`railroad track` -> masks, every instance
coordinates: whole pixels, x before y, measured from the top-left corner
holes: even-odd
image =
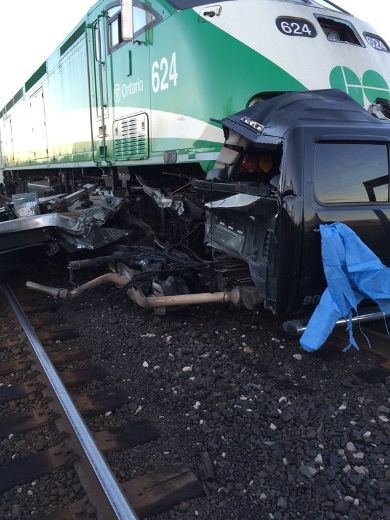
[[[347,410],[335,412],[344,430],[352,427],[353,440],[364,452],[368,471],[376,469],[375,445],[384,445],[385,425],[368,423],[374,444],[361,439],[354,425],[360,413],[353,405],[353,398],[364,399],[365,415],[370,407],[370,417],[376,417],[376,398],[382,411],[388,407],[385,385],[364,384],[389,382],[389,341],[386,330],[369,332],[372,351],[383,356],[381,360],[362,352],[357,355],[341,352],[347,341],[342,329],[332,336],[328,345],[315,354],[296,361],[289,349],[297,349],[297,345],[274,332],[273,323],[261,330],[259,356],[246,346],[229,374],[243,374],[240,381],[226,377],[225,363],[232,363],[227,354],[235,355],[233,343],[223,350],[224,361],[217,367],[216,356],[209,362],[217,346],[210,347],[210,335],[203,344],[199,333],[195,339],[200,342],[191,344],[191,356],[196,356],[197,362],[179,358],[187,329],[199,325],[199,318],[187,315],[181,328],[175,328],[174,323],[148,323],[146,314],[136,318],[123,300],[123,308],[110,298],[115,292],[103,291],[70,308],[51,299],[15,286],[14,291],[45,351],[93,434],[93,440],[110,462],[117,488],[134,509],[123,518],[143,518],[157,514],[158,518],[235,518],[238,502],[245,518],[265,518],[277,507],[258,497],[253,484],[244,489],[233,489],[239,477],[226,473],[228,466],[255,482],[259,463],[278,471],[279,445],[299,446],[303,428],[312,436],[312,417],[306,418],[306,406],[325,400],[325,406],[316,408],[325,427],[312,442],[314,450],[319,442],[325,445],[332,443],[333,420],[328,418],[329,394],[334,391],[332,400],[338,410],[340,394],[346,394]],[[77,442],[56,396],[29,345],[31,337],[24,330],[6,298],[0,294],[0,491],[0,518],[59,520],[122,518],[112,509],[99,480],[93,475],[85,453]],[[268,402],[278,402],[285,394],[292,400],[284,405],[298,417],[287,422],[275,414]],[[318,372],[328,365],[324,378],[334,370],[338,375],[331,384],[318,390]],[[190,397],[178,400],[170,412],[169,407],[182,380],[188,383]],[[231,329],[239,346],[249,327],[240,327],[237,319]],[[259,384],[274,394],[264,407],[262,398],[255,402]],[[50,486],[44,497],[45,478],[58,483],[61,493],[52,497]],[[30,491],[48,503],[46,517],[41,506],[34,509]],[[195,383],[202,375],[212,376],[214,371],[225,374],[210,387],[210,380]],[[249,411],[242,405],[251,389],[247,381],[256,383]],[[297,469],[293,480],[312,487],[312,481]],[[237,398],[219,409],[219,403],[226,390]],[[231,455],[236,459],[226,462],[226,438],[233,439]],[[256,345],[258,329],[245,339],[249,345]],[[270,436],[270,422],[277,424],[279,439]],[[155,377],[163,368],[166,355],[167,380]],[[271,367],[288,362],[287,374]],[[212,414],[199,413],[197,398]],[[26,438],[26,448],[18,452],[14,445]],[[356,332],[361,348],[367,347],[367,341]],[[304,518],[312,518],[316,504],[309,501],[311,510]],[[165,467],[165,459],[185,462]],[[269,495],[278,484],[273,480],[265,494]],[[127,422],[127,418],[145,415],[145,419]],[[229,508],[224,502],[224,493],[232,498]],[[187,374],[181,371],[193,363],[193,371]],[[332,465],[324,451],[325,469]],[[89,337],[103,337],[93,346]],[[249,499],[253,502],[252,510],[244,510]],[[256,442],[249,456],[244,449]],[[188,500],[204,493],[207,499]],[[289,491],[292,498],[297,496],[295,487]],[[107,379],[101,369],[101,364],[107,369]],[[287,485],[283,484],[280,493],[286,493]],[[271,339],[268,347],[264,340],[267,336]],[[173,365],[173,354],[179,361]],[[296,471],[288,464],[288,472]],[[337,446],[344,445],[340,437]],[[225,338],[216,344],[225,344]]]
[[[159,435],[158,427],[147,420],[134,420],[116,428],[90,432],[83,418],[107,414],[128,401],[127,393],[120,390],[88,395],[78,393],[78,389],[95,380],[103,380],[105,375],[99,366],[88,366],[89,351],[82,349],[67,350],[62,342],[79,336],[79,332],[46,316],[53,305],[46,299],[21,289],[15,291],[16,296],[4,279],[0,283],[0,360],[0,411],[1,415],[0,438],[19,436],[35,431],[47,439],[47,428],[55,429],[47,448],[0,463],[0,493],[4,494],[13,488],[29,483],[33,485],[41,476],[51,474],[54,480],[58,472],[68,469],[76,472],[82,491],[76,499],[72,499],[74,493],[64,490],[65,501],[57,510],[48,512],[44,520],[75,520],[94,518],[101,520],[143,518],[165,511],[182,502],[203,494],[202,484],[185,464],[177,463],[157,469],[136,479],[119,483],[102,454],[127,449],[155,440]],[[87,366],[76,368],[81,361]],[[17,510],[11,518],[19,518]]]

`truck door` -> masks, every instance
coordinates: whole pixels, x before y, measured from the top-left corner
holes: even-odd
[[[316,304],[323,289],[324,281],[321,258],[319,224],[341,222],[352,228],[363,241],[386,265],[390,266],[390,210],[389,187],[389,146],[388,139],[374,136],[358,140],[345,135],[345,138],[319,140],[313,144],[312,162],[309,158],[305,170],[304,225],[302,269],[301,303],[305,305]]]
[[[149,55],[153,37],[152,28],[161,18],[150,6],[138,1],[134,0],[132,8],[134,37],[133,41],[122,43],[120,31],[121,20],[120,5],[114,6],[107,11],[107,27],[108,49],[110,57],[110,81],[114,111],[113,124],[113,160],[118,161],[127,161],[147,159],[149,155],[150,87],[150,74]]]

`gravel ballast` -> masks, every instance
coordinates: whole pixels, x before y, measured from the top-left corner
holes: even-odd
[[[381,359],[368,351],[342,353],[341,347],[331,355],[315,355],[302,352],[297,341],[287,338],[280,330],[280,323],[268,314],[260,315],[226,307],[210,306],[189,309],[159,317],[136,307],[113,289],[106,288],[94,292],[77,301],[61,305],[58,314],[84,333],[71,344],[92,349],[91,362],[101,364],[108,373],[107,388],[124,388],[128,394],[130,402],[106,415],[87,421],[94,430],[120,424],[136,418],[151,419],[161,432],[160,439],[145,445],[108,455],[108,459],[121,482],[173,462],[184,462],[202,479],[201,453],[208,452],[216,477],[203,482],[206,495],[155,517],[162,520],[174,518],[192,518],[220,520],[243,518],[247,520],[313,518],[390,519],[390,412],[390,378],[383,384],[368,384],[356,375],[359,371],[380,365]]]
[[[193,307],[158,317],[133,305],[122,293],[110,288],[102,288],[71,302],[56,304],[57,313],[47,313],[51,320],[65,318],[68,325],[82,332],[81,338],[53,342],[55,350],[81,348],[90,350],[90,360],[72,363],[75,368],[90,364],[102,366],[107,374],[106,380],[93,382],[71,389],[74,394],[85,393],[89,395],[122,388],[127,393],[128,403],[86,421],[92,430],[101,430],[143,417],[154,423],[161,435],[157,440],[129,449],[107,454],[107,458],[118,479],[123,482],[169,464],[179,462],[188,465],[202,482],[206,494],[154,517],[158,520],[199,518],[203,520],[324,519],[390,520],[390,378],[379,384],[369,384],[356,375],[361,371],[378,366],[383,360],[366,350],[343,353],[340,345],[326,347],[317,354],[308,354],[301,350],[297,341],[283,335],[280,322],[267,313],[261,314],[220,306]],[[38,518],[83,495],[74,471],[64,470],[36,480],[34,484],[19,486],[3,494],[0,503],[0,518]],[[48,427],[43,441],[39,439],[39,430],[5,439],[0,443],[0,459],[5,462],[12,456],[24,456],[30,447],[43,450],[55,441],[55,431]],[[0,406],[3,415],[29,409],[41,402],[28,398]],[[211,462],[211,473],[202,465],[205,455]],[[13,378],[6,376],[2,384],[8,384]]]

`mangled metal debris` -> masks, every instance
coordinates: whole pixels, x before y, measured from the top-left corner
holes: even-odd
[[[71,279],[71,290],[63,290],[33,286],[57,297],[71,298],[104,281],[115,282],[140,306],[162,313],[168,308],[197,303],[217,302],[239,304],[251,310],[264,308],[285,319],[304,314],[318,301],[324,288],[324,280],[318,229],[321,224],[337,221],[351,222],[367,244],[388,265],[388,241],[389,165],[388,167],[390,122],[375,118],[340,90],[283,94],[254,105],[221,120],[225,141],[213,166],[205,173],[201,166],[167,163],[162,170],[151,166],[126,169],[126,181],[116,188],[127,194],[126,202],[118,217],[129,234],[126,243],[112,247],[99,258],[76,261],[70,270],[105,265],[113,272],[73,290],[76,279]],[[61,234],[66,234],[68,248],[71,235],[79,241],[91,237],[91,230],[78,234],[62,229]],[[389,103],[378,103],[385,111]],[[106,230],[101,225],[93,229]]]
[[[202,280],[203,274],[201,270],[197,277],[189,273],[194,267],[201,268],[191,258],[175,251],[154,250],[143,247],[141,251],[135,247],[125,246],[119,246],[111,256],[69,262],[69,268],[73,280],[73,270],[89,267],[94,267],[106,264],[112,270],[75,288],[70,289],[45,286],[28,280],[26,287],[63,300],[71,300],[96,287],[107,284],[114,284],[117,288],[125,290],[130,299],[143,308],[153,310],[157,314],[165,314],[167,308],[210,303],[231,303],[236,305],[245,299],[240,288],[234,287],[230,290],[206,292],[206,286]],[[189,292],[192,287],[195,292]]]
[[[38,199],[35,193],[21,194],[14,196],[14,200],[3,206],[2,212],[8,219],[0,223],[0,254],[37,245],[48,244],[54,250],[61,248],[69,252],[85,249],[93,250],[115,242],[126,236],[127,232],[122,229],[104,227],[109,220],[113,218],[123,204],[123,200],[109,192],[95,189],[95,185],[86,185],[81,189],[68,195],[55,195]]]

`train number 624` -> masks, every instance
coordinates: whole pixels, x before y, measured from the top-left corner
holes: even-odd
[[[279,30],[284,34],[290,36],[294,36],[314,38],[317,34],[316,30],[313,24],[309,21],[304,19],[288,17],[280,17],[276,19],[276,24]]]
[[[176,88],[178,75],[177,71],[176,60],[176,52],[173,52],[169,61],[167,57],[163,57],[158,61],[154,61],[152,65],[151,76],[152,85],[152,89],[154,93],[158,93],[160,91],[166,90],[172,85]]]

